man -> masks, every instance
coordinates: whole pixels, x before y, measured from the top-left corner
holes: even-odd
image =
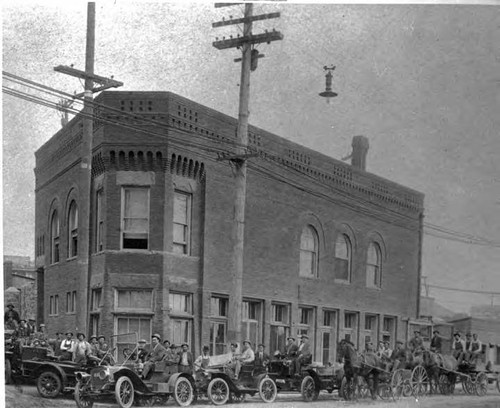
[[[298,350],[298,346],[295,342],[295,338],[291,337],[288,337],[287,340],[287,344],[285,348],[285,352],[284,353],[285,357],[291,358],[296,356]]]
[[[96,358],[100,358],[98,356],[99,347],[97,337],[96,335],[91,335],[89,339],[89,341],[91,348],[91,355]]]
[[[10,315],[4,323],[4,329],[7,330],[11,330],[16,332],[13,336],[17,336],[17,332],[18,324],[17,323],[12,316],[11,317]]]
[[[202,369],[204,369],[208,368],[210,364],[210,360],[209,347],[207,346],[203,346],[202,353],[194,362],[194,371],[196,372]]]
[[[385,349],[383,355],[382,354],[382,359],[386,361],[390,360],[391,354],[392,356],[392,351],[393,351],[390,347],[390,343],[389,341],[385,341],[384,344]]]
[[[410,340],[408,345],[411,351],[416,355],[420,354],[424,349],[423,344],[423,339],[421,335],[420,331],[414,331],[414,337]]]
[[[440,337],[440,333],[437,329],[433,331],[433,336],[431,340],[430,347],[430,351],[441,354],[442,346],[442,338]]]
[[[56,338],[54,342],[54,352],[56,356],[61,356],[62,352],[61,349],[61,345],[64,339],[63,338],[64,333],[60,332],[56,332]]]
[[[85,339],[86,337],[84,333],[77,333],[77,341],[75,345],[74,352],[74,363],[85,365],[87,363],[87,359],[92,353],[92,349],[90,344]]]
[[[21,345],[25,345],[29,339],[29,334],[30,336],[28,325],[27,327],[27,322],[25,319],[21,319],[20,322],[19,326],[17,330],[18,334],[18,337],[21,343]]]
[[[149,353],[149,351],[146,346],[148,342],[144,339],[140,339],[138,343],[137,358],[138,361],[143,364],[147,359],[147,357]]]
[[[106,342],[106,337],[103,335],[99,335],[98,338],[98,346],[97,355],[100,360],[103,360],[104,363],[111,364],[111,359],[109,347],[107,343]]]
[[[71,332],[66,332],[65,335],[66,335],[66,339],[61,342],[60,348],[61,352],[60,356],[60,360],[72,361],[73,360],[73,356],[75,345],[75,343],[73,339],[73,333]]]
[[[151,342],[151,350],[148,355],[147,359],[144,364],[144,368],[142,374],[142,379],[148,379],[148,374],[154,370],[156,362],[158,362],[162,360],[166,353],[165,349],[161,343],[161,336],[158,334],[153,334]]]
[[[394,350],[391,355],[390,359],[392,364],[392,372],[396,371],[399,367],[405,368],[406,362],[406,352],[403,347],[403,343],[400,339],[396,341],[396,346]]]
[[[9,320],[10,316],[14,322],[15,320],[16,326],[19,325],[20,321],[20,317],[17,311],[16,311],[13,303],[9,303],[6,305],[7,309],[7,310],[4,315],[4,322],[6,322]]]
[[[48,336],[46,331],[46,327],[43,323],[39,325],[39,330],[34,334],[34,338],[38,339],[40,342],[49,340],[48,339]]]
[[[255,366],[258,367],[265,367],[269,363],[270,359],[269,355],[264,351],[265,347],[263,344],[259,344],[258,347],[257,351],[255,354]]]
[[[187,343],[183,343],[181,346],[181,351],[179,355],[178,366],[178,371],[190,374],[192,374],[193,370],[193,361],[192,354],[189,350],[188,351],[189,347]]]
[[[297,357],[294,362],[294,370],[296,376],[300,376],[300,371],[302,365],[310,364],[312,359],[312,355],[309,343],[309,337],[306,335],[302,335],[301,338],[297,353]]]
[[[28,321],[27,325],[29,333],[30,338],[36,333],[36,329],[35,318],[34,320],[31,316],[29,319],[28,317]]]
[[[177,351],[177,347],[175,344],[171,344],[166,350],[165,357],[164,356],[165,365],[164,374],[168,376],[169,375],[176,373],[178,370],[179,354]],[[164,344],[167,344],[166,342],[165,340]],[[168,342],[169,345],[171,343],[169,342]]]
[[[470,343],[469,349],[470,357],[470,362],[474,364],[476,364],[482,352],[482,343],[478,338],[477,333],[473,333],[473,337]]]
[[[376,353],[375,348],[373,342],[369,341],[365,343],[365,353],[377,355],[378,357],[378,349]]]
[[[461,365],[465,356],[466,347],[465,342],[461,337],[460,333],[455,331],[454,335],[454,339],[452,342],[452,356],[457,359],[458,365]]]
[[[385,345],[383,340],[380,340],[378,344],[377,352],[376,353],[377,357],[382,358],[384,354],[385,350]]]
[[[254,352],[251,347],[251,343],[248,339],[243,342],[243,349],[241,355],[237,357],[235,367],[235,377],[236,381],[239,377],[239,374],[241,370],[241,366],[244,365],[253,364],[255,359],[255,355]]]

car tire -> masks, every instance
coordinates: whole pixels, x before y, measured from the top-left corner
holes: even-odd
[[[224,379],[220,378],[215,378],[210,382],[208,386],[207,393],[209,400],[215,405],[222,405],[226,403],[229,399],[230,391],[228,384]]]
[[[184,377],[180,377],[175,381],[174,390],[174,396],[173,394],[174,399],[179,406],[186,407],[192,404],[194,397],[194,390],[192,385],[188,378]]]
[[[77,381],[75,388],[74,395],[75,401],[78,408],[92,408],[94,403],[95,402],[91,399],[83,395],[84,390],[85,386],[81,381]]]
[[[39,376],[37,380],[37,389],[40,395],[44,398],[55,398],[61,393],[62,389],[62,381],[58,374],[53,371],[43,371]]]
[[[304,377],[304,378],[301,383],[301,393],[304,400],[304,401],[309,402],[315,401],[317,400],[319,395],[319,391],[316,386],[316,383],[313,377],[308,375],[308,376]]]
[[[259,391],[259,395],[262,400],[263,401],[267,403],[272,403],[276,399],[277,393],[277,387],[275,383],[271,378],[267,377],[264,377],[259,383],[258,387]]]
[[[131,408],[134,402],[134,387],[132,381],[126,376],[121,376],[118,380],[115,386],[115,397],[116,401],[121,408]]]

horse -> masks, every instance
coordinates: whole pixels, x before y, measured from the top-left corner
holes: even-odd
[[[437,390],[440,383],[439,379],[442,369],[446,370],[446,375],[450,389],[441,389],[443,393],[453,392],[456,379],[456,374],[453,372],[457,370],[458,364],[457,359],[450,355],[444,355],[427,350],[423,351],[423,362],[422,364],[428,373],[432,391],[434,385],[434,390]]]
[[[358,354],[352,343],[343,340],[338,347],[339,353],[338,360],[344,360],[344,371],[348,385],[349,383],[358,384],[358,375],[364,378],[369,387],[372,399],[376,399],[379,380],[379,368],[381,368],[381,363],[379,358],[374,353]],[[371,376],[374,381],[369,381]]]

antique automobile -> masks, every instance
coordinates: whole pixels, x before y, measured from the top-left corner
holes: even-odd
[[[138,349],[136,345],[133,350],[123,349],[124,360],[120,365],[96,367],[88,372],[78,372],[75,390],[75,400],[78,408],[91,408],[94,403],[115,402],[122,408],[130,408],[133,404],[149,406],[157,404],[164,405],[171,396],[179,406],[188,406],[193,402],[195,395],[195,381],[192,375],[187,373],[171,373],[165,369],[167,361],[158,361],[153,369],[146,378],[142,378],[143,365],[138,358]],[[134,343],[137,344],[137,337]]]
[[[268,374],[275,382],[279,392],[300,392],[305,401],[313,401],[317,400],[321,390],[325,390],[329,393],[340,389],[344,374],[342,365],[338,363],[328,366],[324,366],[319,363],[312,363],[301,367],[301,372],[297,375],[291,375],[290,368],[292,360],[284,358],[276,354],[275,359],[271,360],[268,366]]]
[[[6,383],[26,383],[35,382],[40,395],[45,398],[54,398],[64,391],[72,391],[76,384],[76,372],[87,372],[101,363],[98,359],[89,359],[86,364],[78,364],[71,361],[60,361],[57,356],[52,356],[48,348],[23,346],[19,341],[13,341],[11,346],[5,350],[5,373]]]

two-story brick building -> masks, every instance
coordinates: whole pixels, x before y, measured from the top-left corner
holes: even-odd
[[[37,267],[44,267],[45,319],[51,332],[77,327],[105,335],[135,331],[147,339],[155,331],[175,343],[188,342],[196,352],[207,343],[214,353],[221,353],[227,347],[228,301],[231,295],[233,183],[232,164],[221,155],[234,150],[237,120],[169,92],[103,92],[97,99],[97,116],[94,127],[91,198],[79,196],[79,169],[83,119],[78,115],[36,152],[36,211]],[[316,361],[333,361],[337,340],[349,336],[361,349],[367,340],[406,338],[407,320],[418,316],[422,238],[423,194],[366,172],[364,166],[368,145],[365,137],[354,138],[352,166],[262,130],[249,126],[249,147],[257,156],[249,159],[246,203],[242,325],[243,337],[266,345],[272,351],[283,347],[287,334],[309,333]],[[86,220],[78,219],[78,205],[91,199],[89,275],[81,274],[78,231]],[[88,310],[78,307],[88,292]]]

